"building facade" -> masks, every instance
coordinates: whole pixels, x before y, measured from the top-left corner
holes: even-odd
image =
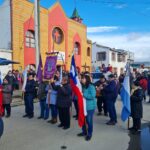
[[[117,73],[119,76],[124,70],[125,66],[127,62],[127,61],[132,62],[134,62],[134,54],[128,51],[123,50],[119,49],[116,49],[105,46],[100,45],[96,43],[93,43],[92,48],[92,67],[93,71],[94,71],[101,66],[103,65],[101,64],[105,64],[106,68],[109,64],[110,66],[111,64],[113,73]]]
[[[10,12],[10,2],[9,0],[5,0],[1,6],[0,7],[0,58],[5,58],[11,60],[12,60],[12,55],[11,38],[11,26],[10,21],[11,23]],[[12,69],[12,66],[10,65],[6,66],[0,66],[0,70],[2,77],[3,78],[4,78],[8,71]]]
[[[77,9],[75,9],[71,17],[69,19],[66,15],[60,3],[58,2],[48,9],[40,7],[40,48],[43,64],[45,63],[46,57],[46,52],[59,51],[59,54],[57,64],[58,67],[62,65],[66,70],[70,69],[71,58],[73,51],[75,54],[75,58],[77,67],[81,71],[90,71],[91,67],[91,50],[92,44],[87,38],[87,28],[82,22],[82,20],[77,11]],[[14,0],[7,0],[10,4],[10,11],[9,15],[10,15],[11,33],[10,37],[11,37],[12,55],[12,60],[16,61],[21,63],[17,65],[14,65],[14,69],[17,69],[21,71],[29,64],[35,64],[35,41],[34,18],[34,4],[26,0],[20,0],[22,1]]]

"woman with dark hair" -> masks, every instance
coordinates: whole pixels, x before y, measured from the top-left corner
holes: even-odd
[[[2,96],[3,102],[4,114],[5,116],[5,109],[7,113],[6,118],[9,118],[11,114],[11,107],[12,97],[11,93],[12,91],[12,87],[9,83],[7,79],[5,78],[3,81],[2,87],[2,91],[3,95],[2,93],[3,98]]]
[[[140,83],[137,81],[135,81],[132,86],[131,97],[131,115],[133,119],[133,127],[128,130],[132,131],[132,133],[139,133],[141,129],[141,119],[143,115],[143,108],[142,104],[143,96],[143,91],[141,87],[140,88]]]
[[[85,98],[86,102],[86,107],[87,113],[85,125],[82,128],[82,133],[78,134],[78,136],[85,136],[86,138],[85,137],[86,141],[87,141],[91,140],[93,131],[93,118],[96,106],[96,90],[94,86],[91,82],[90,76],[86,75],[84,76],[82,76],[81,83],[82,81],[83,89],[83,97]]]

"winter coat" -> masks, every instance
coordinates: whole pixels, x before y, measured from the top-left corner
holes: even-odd
[[[67,108],[71,106],[72,102],[72,93],[70,85],[68,83],[61,86],[57,86],[53,83],[52,85],[53,89],[57,91],[57,98],[56,103],[57,107],[63,108]]]
[[[111,101],[115,102],[117,98],[118,94],[117,85],[116,86],[116,81],[112,80],[114,81],[111,81],[108,83],[109,84],[104,87],[104,90],[106,94],[105,96],[107,101]]]
[[[83,91],[83,95],[86,101],[86,107],[87,111],[90,110],[95,110],[96,106],[96,90],[94,86],[94,85],[91,84],[87,87],[89,88],[85,88],[84,86]]]
[[[43,82],[39,83],[39,85],[37,93],[37,97],[40,101],[45,100],[46,100],[46,93],[47,95],[46,88],[46,82]]]
[[[26,84],[25,91],[25,95],[33,95],[35,98],[36,94],[36,90],[35,88],[36,86],[36,82],[33,80],[28,80]]]
[[[10,75],[6,75],[6,77],[5,77],[10,85],[12,86],[12,91],[14,89],[16,80],[14,75],[8,76]]]
[[[12,101],[12,94],[11,96],[12,86],[9,84],[3,84],[2,87],[2,94],[3,104],[10,104]]]
[[[148,84],[147,80],[143,78],[143,79],[140,80],[140,85],[145,92],[147,90],[147,86]]]
[[[137,88],[139,89],[135,90],[131,96],[131,116],[136,119],[137,118],[142,118],[143,116],[143,108],[142,104],[143,96],[143,90],[141,88]]]
[[[52,88],[52,86],[49,86],[46,88],[48,92],[48,89],[52,90],[51,91],[50,93],[47,93],[46,103],[48,104],[48,100],[49,102],[48,98],[50,98],[50,104],[55,105],[56,105],[57,97],[57,91]],[[54,83],[56,85],[54,86],[59,86],[60,84],[60,82],[58,81]]]

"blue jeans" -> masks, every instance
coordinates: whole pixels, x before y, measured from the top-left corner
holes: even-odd
[[[33,116],[34,114],[34,95],[30,94],[25,94],[24,100],[25,102],[25,113],[29,116]]]
[[[87,112],[86,121],[86,125],[83,126],[82,129],[83,134],[88,135],[86,136],[92,137],[93,129],[93,118],[95,110],[88,110]]]
[[[40,100],[40,104],[41,112],[40,117],[45,118],[43,119],[48,119],[49,117],[49,111],[48,104],[46,104],[46,99],[42,99],[44,100]]]
[[[57,118],[58,112],[57,106],[52,104],[50,105],[51,113],[52,118]]]
[[[115,101],[113,101],[109,100],[108,102],[107,100],[107,105],[110,119],[110,121],[115,122],[117,122],[117,117],[115,105]]]

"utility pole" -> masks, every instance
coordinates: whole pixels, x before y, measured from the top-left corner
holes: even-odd
[[[34,6],[35,12],[34,10],[35,25],[35,41],[36,55],[36,71],[37,71],[39,63],[40,53],[40,0],[34,0]]]

